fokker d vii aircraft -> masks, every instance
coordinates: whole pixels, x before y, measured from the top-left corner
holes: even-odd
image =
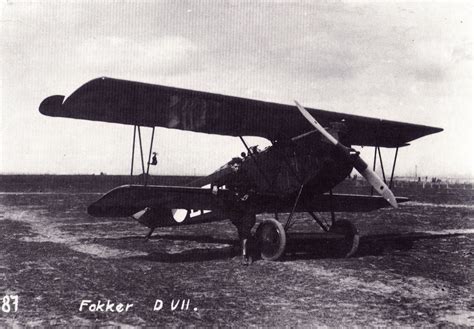
[[[132,174],[137,131],[140,148],[143,176],[142,184],[123,185],[110,191],[88,207],[88,214],[97,217],[132,217],[150,229],[149,238],[155,228],[160,227],[194,224],[230,219],[237,228],[244,262],[250,262],[247,239],[253,238],[251,231],[255,223],[256,214],[269,213],[273,216],[263,221],[256,230],[255,239],[259,255],[266,260],[277,260],[285,252],[287,231],[294,221],[294,213],[307,212],[328,235],[340,239],[339,252],[344,256],[351,256],[358,248],[358,234],[353,224],[345,220],[336,220],[333,212],[354,212],[369,211],[389,206],[395,207],[409,199],[394,196],[390,189],[399,148],[420,137],[442,131],[438,128],[305,108],[297,103],[293,106],[149,84],[108,78],[98,78],[83,85],[68,97],[56,95],[46,98],[41,104],[39,110],[44,115],[133,125]],[[147,181],[155,127],[160,127],[239,137],[248,151],[240,157],[234,158],[209,176],[197,180],[186,186],[165,186],[149,185]],[[377,151],[383,169],[380,147],[396,149],[389,186],[374,172],[351,146],[371,146],[375,147],[374,168],[377,160]],[[380,196],[338,194],[332,193],[332,189],[349,175],[354,168],[366,179]],[[267,138],[273,144],[262,151],[248,146],[242,136],[257,136]],[[150,127],[152,131],[146,172],[141,138],[140,127]],[[323,222],[314,212],[331,212],[331,225]]]

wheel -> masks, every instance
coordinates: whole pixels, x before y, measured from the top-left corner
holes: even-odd
[[[343,240],[338,243],[335,250],[338,256],[343,257],[349,257],[353,255],[357,251],[359,244],[359,234],[357,229],[354,224],[347,220],[339,220],[334,223],[328,232],[333,233],[344,235]]]
[[[284,229],[281,223],[275,219],[271,218],[269,219],[265,219],[258,227],[256,233],[256,237],[258,242],[259,248],[261,259],[273,261],[279,259],[283,254],[285,250],[286,244],[286,234]]]

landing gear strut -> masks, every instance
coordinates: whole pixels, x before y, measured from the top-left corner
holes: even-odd
[[[284,255],[287,244],[287,230],[291,227],[292,211],[289,216],[285,226],[274,218],[267,218],[259,225],[256,231],[255,238],[252,237],[251,231],[256,221],[255,214],[246,214],[234,217],[231,222],[237,227],[241,248],[242,263],[249,266],[253,261],[253,252],[258,250],[259,256],[264,260],[271,261],[275,261],[279,259]],[[349,257],[355,254],[359,245],[359,234],[354,224],[347,220],[336,220],[334,212],[331,211],[331,225],[326,224],[311,211],[307,211],[312,217],[326,233],[331,242],[327,245],[331,247],[331,253],[339,257]],[[256,245],[253,243],[256,239]]]

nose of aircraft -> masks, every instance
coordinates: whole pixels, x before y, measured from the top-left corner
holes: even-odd
[[[302,106],[296,101],[294,102],[301,113],[308,121],[314,127],[327,139],[345,155],[352,160],[354,167],[374,188],[387,202],[395,208],[398,207],[397,201],[391,190],[389,188],[375,172],[370,169],[365,161],[360,157],[358,153],[351,153],[349,148],[348,148],[342,144],[321,126],[315,118]]]

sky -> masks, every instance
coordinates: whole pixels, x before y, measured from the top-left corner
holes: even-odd
[[[443,132],[414,141],[411,146],[400,149],[396,174],[405,175],[474,177],[473,88],[473,5],[469,2],[404,2],[364,1],[358,2],[324,1],[320,2],[286,1],[160,1],[154,2],[94,1],[2,1],[0,7],[0,84],[1,126],[0,174],[20,173],[25,174],[129,174],[133,126],[48,117],[37,112],[41,101],[52,94],[68,95],[89,80],[103,76],[132,80],[289,104],[295,99],[307,107],[442,127]],[[207,175],[245,149],[237,138],[157,128],[153,148],[159,155],[159,165],[151,169],[151,174]],[[386,167],[391,166],[393,150],[383,149]],[[361,156],[370,163],[374,149],[364,148]],[[269,145],[265,139],[248,137],[249,144]],[[149,148],[147,138],[143,148]]]

